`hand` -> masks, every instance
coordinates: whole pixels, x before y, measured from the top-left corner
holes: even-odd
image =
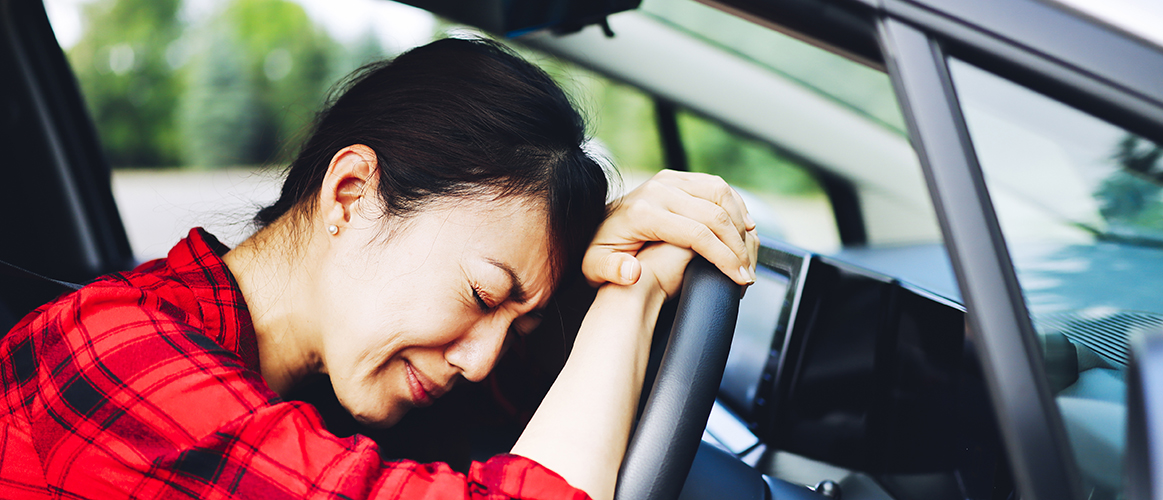
[[[656,286],[664,295],[664,301],[675,297],[680,291],[685,270],[694,255],[692,250],[665,243],[655,242],[644,245],[637,253],[635,258],[641,266],[641,272],[638,280],[633,286],[639,287],[646,286]]]
[[[758,238],[752,221],[740,196],[721,177],[705,174],[663,170],[628,194],[611,204],[612,210],[597,232],[583,259],[582,271],[592,286],[607,282],[623,285],[635,284],[642,273],[642,265],[636,257],[647,243],[664,242],[683,248],[691,249],[704,257],[737,283],[743,285],[753,283],[758,247]]]

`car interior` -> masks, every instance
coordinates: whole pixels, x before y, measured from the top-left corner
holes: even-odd
[[[1027,473],[1032,457],[1063,457],[1084,498],[1121,498],[1128,409],[1141,384],[1128,379],[1135,337],[1163,326],[1163,310],[1144,275],[1159,271],[1158,220],[1112,212],[1099,187],[1145,193],[1142,214],[1159,205],[1158,124],[1147,105],[1131,116],[1088,92],[1116,80],[1066,85],[1022,52],[992,66],[990,44],[943,18],[932,21],[952,52],[945,86],[964,109],[963,143],[983,171],[981,184],[1009,268],[1008,290],[1016,297],[1039,397],[1027,398],[1052,414],[1042,452],[1016,453],[1010,404],[996,388],[1018,372],[1004,370],[984,326],[967,312],[966,302],[982,304],[980,288],[958,286],[971,274],[963,241],[946,240],[953,223],[930,193],[943,181],[926,165],[922,118],[900,96],[914,82],[901,50],[896,61],[884,54],[891,41],[907,40],[887,22],[872,26],[866,2],[797,2],[591,1],[445,2],[415,0],[404,2],[503,36],[524,53],[563,60],[648,96],[662,167],[719,173],[740,190],[759,223],[762,237],[757,280],[736,307],[713,274],[690,279],[681,299],[665,307],[657,329],[634,438],[620,478],[618,498],[891,499],[974,499],[1053,498],[1029,494],[1046,471]],[[81,90],[41,1],[0,0],[0,142],[9,155],[3,166],[0,260],[18,268],[0,267],[0,327],[5,332],[27,312],[63,292],[63,286],[131,268],[141,261],[126,232],[134,214],[119,212],[108,164]],[[448,462],[455,468],[508,450],[563,363],[592,290],[577,282],[555,297],[556,317],[502,359],[488,380],[454,393],[387,430],[361,428],[338,404],[325,378],[308,381],[294,397],[316,404],[336,435],[366,434],[381,443],[385,457]],[[706,163],[694,141],[701,123],[769,150],[820,186],[825,200],[822,219],[801,216],[759,182]],[[919,25],[937,16],[908,2],[888,3]],[[967,19],[979,14],[975,7],[947,7]],[[1152,97],[1127,92],[1126,108]],[[1105,140],[1091,149],[1079,129]],[[1126,144],[1121,157],[1106,150],[1113,143]],[[1025,164],[1044,169],[1021,178]],[[1070,171],[1081,155],[1091,163]],[[678,399],[690,406],[663,406]]]

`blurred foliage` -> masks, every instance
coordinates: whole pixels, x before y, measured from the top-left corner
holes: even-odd
[[[329,67],[336,43],[309,19],[302,7],[286,0],[235,0],[226,12],[227,24],[232,25],[248,59],[245,66],[254,84],[260,114],[254,160],[261,161],[268,160],[260,153],[275,150],[281,143],[295,138],[310,124],[314,113],[321,105],[330,83]],[[275,160],[290,161],[285,153]]]
[[[68,52],[112,164],[116,167],[185,165],[204,168],[289,162],[332,84],[360,65],[386,57],[380,42],[370,30],[348,47],[335,41],[297,4],[287,0],[226,0],[219,10],[196,21],[183,20],[179,0],[97,0],[85,7],[83,38]],[[665,167],[652,97],[634,88],[534,50],[517,46],[518,53],[544,68],[564,88],[587,119],[596,152],[610,159],[622,171],[640,179]],[[803,195],[820,193],[818,185],[804,170],[763,143],[743,139],[714,123],[683,111],[678,118],[691,169],[721,175],[733,184],[758,192]],[[466,29],[441,20],[437,31],[463,35]]]
[[[186,75],[190,89],[181,96],[178,105],[179,128],[185,140],[181,145],[182,158],[186,164],[201,166],[217,166],[251,163],[261,152],[255,147],[261,126],[259,120],[262,115],[256,93],[256,83],[251,72],[247,71],[247,58],[238,49],[238,43],[228,28],[215,26],[206,28],[206,34],[198,41],[205,46],[194,56]],[[111,148],[117,144],[106,144]]]
[[[1163,225],[1163,160],[1163,148],[1137,136],[1128,134],[1117,145],[1111,159],[1120,167],[1104,179],[1094,194],[1100,205],[1100,212],[1114,231],[1136,234],[1147,232],[1158,236]]]
[[[358,66],[385,56],[377,38],[369,31],[350,48],[336,42],[309,18],[301,6],[288,0],[230,0],[209,18],[192,23],[182,20],[180,0],[98,0],[83,7],[83,36],[68,53],[112,166],[119,167],[187,165],[205,167],[286,162],[295,151],[295,145],[307,129],[331,84]]]
[[[652,97],[635,88],[609,79],[569,63],[526,48],[519,48],[519,54],[544,68],[572,98],[589,123],[592,135],[622,172],[646,176],[666,167],[655,115],[655,107]],[[682,110],[678,115],[680,134],[691,170],[719,175],[734,185],[759,193],[799,196],[821,195],[822,190],[817,181],[801,165],[781,154],[766,143],[742,137],[719,124]]]
[[[293,144],[304,133],[321,104],[332,77],[330,69],[332,54],[337,53],[336,43],[309,19],[302,7],[285,0],[234,0],[215,19],[193,31],[194,56],[186,73],[190,90],[180,99],[180,129],[187,140],[183,146],[183,158],[189,164],[203,166],[254,164],[289,161],[294,152]]]
[[[766,143],[745,138],[726,129],[720,125],[689,112],[683,111],[678,114],[678,123],[690,170],[698,172],[713,173],[722,177],[730,184],[759,193],[774,193],[799,196],[816,195],[823,192],[819,184],[802,166],[782,155]]]
[[[574,104],[586,119],[589,128],[588,132],[597,144],[596,153],[606,156],[623,172],[648,175],[665,168],[661,143],[655,123],[653,99],[636,88],[615,81],[567,62],[524,47],[516,47],[521,56],[543,68],[571,98]]]
[[[175,102],[184,89],[184,84],[175,74],[171,62],[173,54],[170,49],[182,33],[176,16],[181,0],[101,0],[83,6],[84,35],[68,54],[104,143],[110,161],[115,165],[167,165],[179,162],[179,136],[175,126]]]

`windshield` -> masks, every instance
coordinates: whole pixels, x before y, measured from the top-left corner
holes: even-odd
[[[700,39],[709,44],[737,55],[799,84],[863,116],[901,136],[905,135],[904,120],[887,76],[881,71],[855,63],[845,58],[708,6],[693,2],[680,2],[661,0],[644,0],[639,10],[650,16]]]
[[[1163,299],[1157,279],[1163,276],[1163,152],[1156,143],[963,62],[950,59],[949,66],[975,150],[1035,328],[1042,343],[1047,375],[1065,424],[1089,498],[1117,498],[1120,493],[1125,417],[1125,372],[1129,339],[1145,330],[1163,328]]]

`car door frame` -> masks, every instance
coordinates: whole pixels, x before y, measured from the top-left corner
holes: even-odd
[[[1129,34],[1109,28],[1077,14],[1034,0],[815,0],[768,2],[753,0],[716,0],[708,2],[858,61],[887,70],[902,107],[911,141],[917,152],[967,310],[968,333],[977,347],[1009,463],[1022,498],[1044,500],[1082,498],[1082,486],[1060,415],[1049,390],[1039,344],[945,62],[951,55],[1163,144],[1163,68],[1163,52]]]
[[[0,48],[7,63],[4,68],[11,87],[19,90],[21,102],[14,103],[11,111],[21,128],[27,128],[42,144],[16,146],[37,148],[34,162],[13,161],[11,156],[2,169],[10,176],[15,169],[44,169],[41,185],[20,187],[9,193],[31,208],[24,213],[8,215],[20,218],[13,224],[27,229],[15,233],[0,249],[0,259],[13,253],[20,259],[13,263],[51,277],[82,283],[102,274],[125,269],[133,264],[132,251],[113,196],[110,169],[71,67],[53,32],[43,2],[35,0],[0,0]],[[54,211],[34,208],[47,205],[65,207]],[[8,245],[21,246],[20,251],[10,252]]]

